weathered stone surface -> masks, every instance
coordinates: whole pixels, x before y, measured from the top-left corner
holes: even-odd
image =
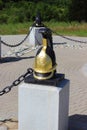
[[[6,126],[2,125],[1,127],[0,125],[0,130],[8,130]]]

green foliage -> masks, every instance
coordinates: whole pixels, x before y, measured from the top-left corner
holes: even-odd
[[[87,6],[87,0],[45,0],[47,1],[43,0],[0,0],[0,23],[16,23],[20,22],[21,23],[25,22],[34,21],[37,13],[39,11],[41,14],[42,20],[45,21],[77,21],[87,21],[87,9],[86,4]]]
[[[0,0],[0,11],[3,7],[3,3],[2,0]]]
[[[87,21],[87,0],[72,0],[72,2],[69,8],[70,14],[69,13],[70,20],[73,20],[81,22],[82,21]]]
[[[1,17],[0,15],[0,19],[3,19],[1,20],[0,21],[2,23],[7,23],[5,22],[10,23],[8,22],[12,23],[23,22],[34,21],[37,13],[39,11],[41,14],[43,22],[44,21],[48,21],[52,20],[57,21],[62,21],[67,20],[66,16],[67,14],[66,7],[63,6],[62,8],[58,3],[57,1],[57,4],[55,4],[45,3],[44,0],[39,2],[35,2],[35,0],[34,1],[34,2],[27,1],[23,1],[23,0],[18,2],[15,0],[14,1],[14,2],[10,0],[1,0],[5,2],[3,3],[2,1],[3,5],[3,9],[1,11],[0,9],[0,13],[3,15]]]
[[[7,23],[8,17],[8,15],[6,14],[1,14],[0,17],[0,23]]]

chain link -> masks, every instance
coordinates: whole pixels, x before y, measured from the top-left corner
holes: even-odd
[[[1,92],[0,90],[0,96],[4,95],[5,94],[9,93],[14,86],[18,86],[25,78],[33,73],[33,69],[32,68],[28,68],[30,69],[27,69],[27,72],[19,77],[19,78],[14,81],[13,82],[10,86],[5,87]]]

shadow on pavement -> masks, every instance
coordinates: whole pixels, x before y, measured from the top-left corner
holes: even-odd
[[[30,59],[35,57],[36,56],[31,56],[29,57],[5,57],[0,60],[0,64],[1,63],[14,62],[16,62],[20,60],[26,59]]]
[[[68,43],[64,42],[62,43],[53,43],[53,45],[64,45]]]
[[[69,130],[87,130],[87,115],[83,115],[75,114],[77,115],[73,115],[69,117]]]

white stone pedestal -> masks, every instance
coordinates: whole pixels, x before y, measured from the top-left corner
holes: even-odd
[[[69,99],[69,80],[63,79],[56,87],[52,86],[39,85],[33,84],[28,84],[24,83],[19,86],[19,130],[68,130],[68,117]]]
[[[39,29],[44,28],[46,27],[30,27],[30,31],[29,40],[29,45],[34,46],[34,47],[39,44],[40,46],[42,43],[42,35],[43,34],[39,33]]]

